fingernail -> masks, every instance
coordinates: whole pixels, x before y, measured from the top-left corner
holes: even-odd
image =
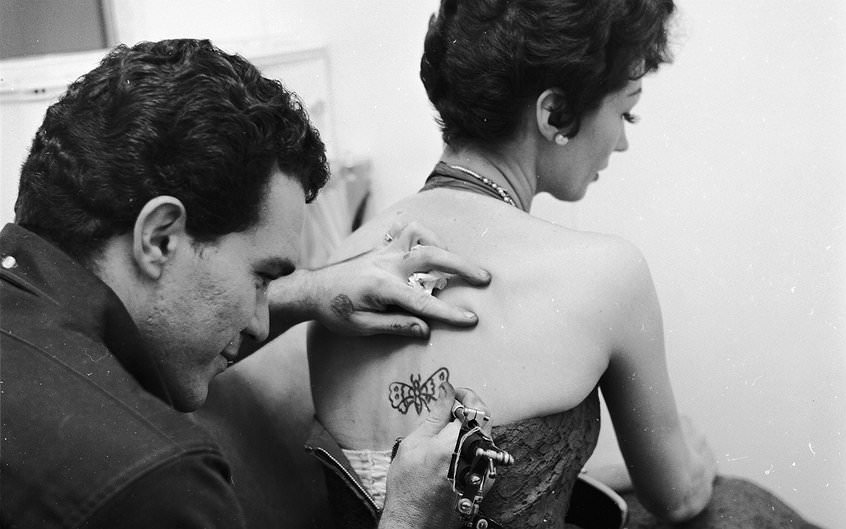
[[[474,313],[469,311],[465,311],[464,313],[464,317],[469,320],[475,321],[477,319],[477,315]]]
[[[412,335],[418,337],[423,337],[427,336],[425,331],[420,324],[411,324],[410,330]]]

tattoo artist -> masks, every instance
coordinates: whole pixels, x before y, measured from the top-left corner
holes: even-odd
[[[312,272],[296,271],[305,206],[329,178],[324,146],[297,97],[238,56],[222,52],[207,41],[184,39],[117,47],[49,108],[22,169],[14,221],[0,232],[0,374],[2,430],[0,453],[0,526],[12,528],[243,528],[245,516],[235,494],[229,464],[210,435],[186,414],[205,403],[210,381],[240,357],[243,342],[262,342],[297,322],[314,318],[335,329],[353,333],[391,333],[426,336],[427,317],[469,327],[476,317],[405,286],[409,273],[434,269],[458,274],[474,285],[488,284],[488,274],[441,248],[421,226],[397,227],[384,246],[353,259]],[[401,444],[388,479],[388,497],[380,528],[442,527],[441,516],[451,510],[446,472],[459,425],[448,420],[454,399],[481,410],[485,406],[471,391],[444,384],[427,420]]]

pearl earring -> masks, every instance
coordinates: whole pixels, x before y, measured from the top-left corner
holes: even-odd
[[[569,142],[569,138],[565,135],[564,134],[559,132],[555,134],[554,139],[555,143],[560,146],[564,146]]]

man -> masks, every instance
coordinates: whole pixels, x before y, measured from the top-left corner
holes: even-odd
[[[315,318],[338,329],[362,333],[387,331],[424,336],[428,329],[420,317],[378,313],[395,305],[456,324],[472,325],[476,318],[407,287],[400,278],[434,268],[462,275],[473,284],[485,284],[490,277],[450,253],[428,244],[433,237],[418,227],[396,228],[386,246],[359,258],[312,273],[295,271],[305,202],[314,198],[328,176],[323,145],[296,98],[240,57],[225,54],[206,41],[178,40],[115,48],[99,66],[72,84],[63,98],[49,109],[22,170],[15,222],[0,233],[0,343],[2,378],[1,527],[181,527],[244,527],[244,518],[232,486],[229,465],[208,433],[182,412],[195,410],[206,400],[210,381],[238,357],[243,341],[263,342],[270,334],[269,286],[275,279],[289,276],[273,292],[273,309],[284,321],[275,333],[298,321]],[[474,394],[444,385],[428,420],[402,443],[391,471],[382,527],[440,527],[446,491],[445,471],[459,426],[448,423],[454,397],[481,408]]]

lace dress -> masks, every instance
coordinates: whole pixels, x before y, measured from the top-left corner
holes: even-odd
[[[496,481],[482,503],[482,511],[505,527],[514,528],[566,528],[565,518],[574,484],[581,469],[595,448],[600,430],[600,415],[598,395],[596,388],[582,403],[569,411],[495,427],[492,432],[495,443],[515,457],[515,463],[508,467],[498,467]]]

